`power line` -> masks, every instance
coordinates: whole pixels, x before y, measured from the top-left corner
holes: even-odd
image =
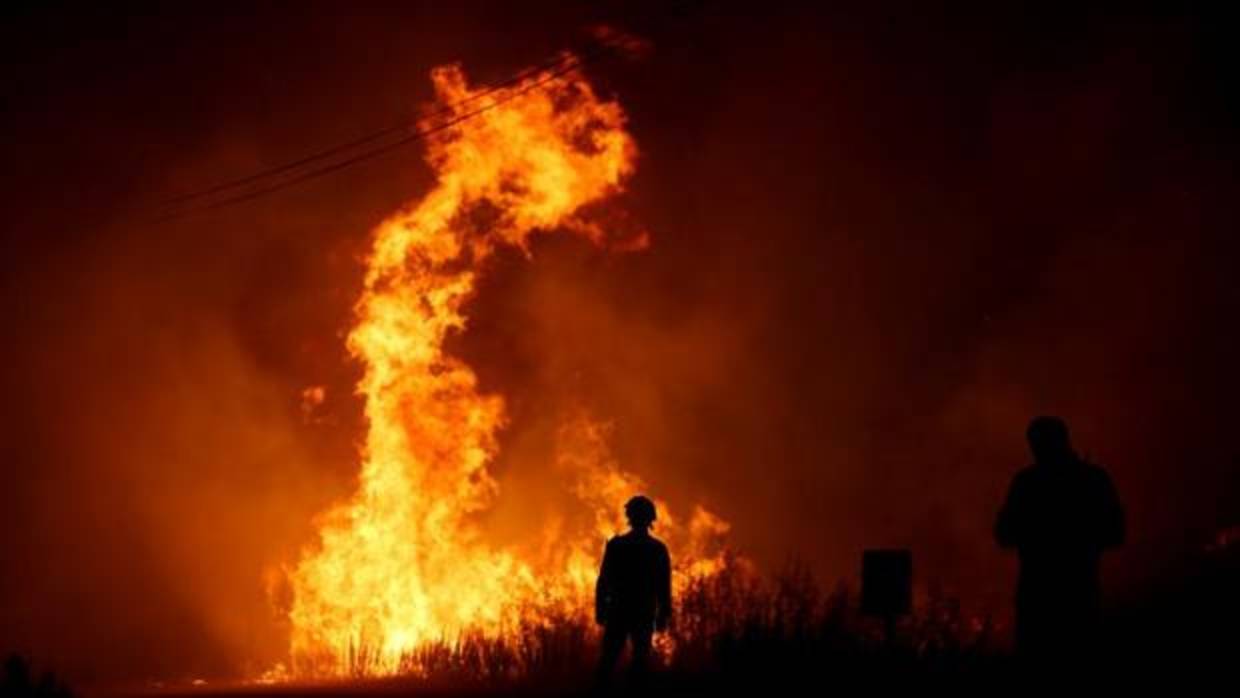
[[[387,127],[277,166],[210,186],[203,189],[174,196],[154,206],[150,216],[137,219],[149,223],[169,221],[197,213],[227,207],[255,199],[316,179],[402,148],[437,132],[445,130],[538,88],[586,64],[623,48],[624,39],[603,40],[578,56],[565,52],[555,58],[525,69],[454,104],[446,105],[420,120]],[[451,114],[458,114],[445,122],[413,131],[403,138],[359,152],[353,155],[298,174],[292,174],[303,166],[332,158],[407,130],[413,125]],[[662,8],[683,18],[688,8],[701,4],[686,0],[673,0]],[[207,199],[232,190],[246,188],[250,190],[198,205],[176,207],[201,199]],[[460,108],[487,97],[501,95],[485,106],[459,114]],[[519,84],[530,77],[549,70],[545,75],[515,91],[503,94],[504,90]],[[255,189],[250,187],[265,180],[273,182]],[[156,211],[164,208],[162,215]]]
[[[465,113],[435,126],[420,130],[391,143],[364,151],[353,156],[265,187],[202,205],[185,209],[153,218],[149,222],[163,222],[176,219],[199,212],[222,208],[258,198],[337,171],[393,151],[491,110],[517,97],[530,92],[584,65],[589,58],[577,58],[558,70],[549,73],[520,89],[507,94],[484,106]]]
[[[249,175],[221,182],[202,189],[173,196],[160,202],[159,206],[171,206],[206,197],[231,189],[242,187],[273,176],[282,174],[313,162],[325,159],[409,129],[412,124],[406,121],[318,151],[293,161],[256,172]],[[423,118],[427,120],[455,112],[463,106],[518,83],[531,75],[557,66],[573,59],[572,55],[561,55],[560,57],[523,70],[506,79],[454,104],[446,105]]]

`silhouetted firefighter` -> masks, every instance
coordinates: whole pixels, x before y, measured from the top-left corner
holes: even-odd
[[[667,628],[671,612],[671,568],[668,550],[662,542],[650,535],[649,530],[656,518],[656,510],[652,501],[641,495],[629,499],[624,510],[632,530],[608,540],[596,586],[596,621],[605,627],[596,681],[602,685],[608,682],[626,642],[631,642],[630,679],[641,679],[646,672],[653,631],[663,631]]]
[[[1016,474],[996,522],[995,535],[1000,546],[1017,550],[1020,560],[1020,574],[1016,598],[1016,641],[1018,653],[1025,658],[1046,661],[1081,659],[1095,638],[1100,610],[1099,562],[1104,550],[1121,545],[1125,536],[1124,515],[1110,476],[1101,468],[1083,461],[1073,450],[1065,422],[1057,417],[1037,417],[1028,425],[1027,437],[1035,463]]]

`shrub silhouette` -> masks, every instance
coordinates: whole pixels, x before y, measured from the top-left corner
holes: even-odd
[[[72,694],[68,687],[61,683],[51,671],[44,671],[36,681],[33,677],[30,662],[25,658],[17,654],[11,654],[5,662],[3,679],[0,683],[0,696],[16,698],[69,698]]]

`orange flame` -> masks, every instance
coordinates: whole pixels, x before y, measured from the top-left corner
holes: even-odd
[[[525,250],[533,233],[563,228],[601,243],[602,232],[579,217],[581,207],[617,193],[634,168],[636,151],[619,104],[600,99],[580,74],[532,75],[491,108],[429,139],[427,159],[437,175],[437,183],[422,199],[378,225],[348,347],[366,368],[356,390],[363,397],[368,424],[357,493],[322,516],[318,541],[290,572],[293,672],[302,674],[391,673],[402,669],[401,659],[423,645],[473,632],[496,637],[556,612],[585,612],[603,537],[622,530],[621,505],[643,485],[613,460],[607,446],[608,427],[583,412],[572,416],[561,429],[556,463],[592,523],[584,528],[564,523],[573,517],[551,517],[544,546],[535,553],[497,547],[486,542],[473,517],[494,504],[500,487],[488,471],[505,418],[503,398],[480,393],[472,367],[444,351],[445,339],[466,327],[465,307],[488,258],[503,244]],[[728,525],[700,507],[685,526],[665,513],[659,529],[681,561],[677,584],[692,574],[709,574],[723,564],[714,547]],[[447,105],[477,100],[459,67],[449,65],[431,72],[438,99]]]

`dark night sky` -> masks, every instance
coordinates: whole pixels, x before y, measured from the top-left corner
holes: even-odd
[[[1079,447],[1110,468],[1130,511],[1133,543],[1107,564],[1112,598],[1135,599],[1219,528],[1240,523],[1240,453],[1234,434],[1240,390],[1235,169],[1240,92],[1228,65],[1233,18],[1179,12],[1110,14],[1028,6],[1004,10],[811,9],[767,3],[713,3],[679,22],[652,24],[625,3],[547,3],[239,5],[130,5],[123,9],[23,2],[4,10],[3,312],[11,337],[1,358],[4,485],[0,490],[0,648],[24,648],[86,678],[221,675],[267,665],[285,642],[264,598],[261,575],[309,540],[312,515],[351,490],[360,414],[343,345],[370,227],[429,184],[417,146],[251,204],[154,225],[127,222],[127,209],[285,161],[403,119],[429,97],[428,69],[459,60],[476,80],[493,82],[582,39],[586,26],[606,21],[652,41],[650,56],[591,67],[591,77],[625,106],[642,155],[629,191],[614,203],[653,234],[650,251],[615,257],[563,236],[542,239],[531,260],[500,258],[455,349],[477,367],[485,387],[508,397],[513,418],[496,471],[503,482],[525,483],[522,454],[537,453],[551,410],[576,395],[616,421],[616,452],[662,494],[704,501],[735,524],[735,543],[770,569],[798,554],[829,578],[851,575],[862,547],[905,544],[916,552],[919,576],[986,608],[1006,600],[1014,566],[991,547],[989,525],[1009,476],[1025,462],[1023,427],[1033,413],[1059,412],[1073,425]],[[538,501],[517,484],[494,516],[537,516]],[[328,399],[312,424],[303,421],[297,395],[309,384],[327,385]]]

